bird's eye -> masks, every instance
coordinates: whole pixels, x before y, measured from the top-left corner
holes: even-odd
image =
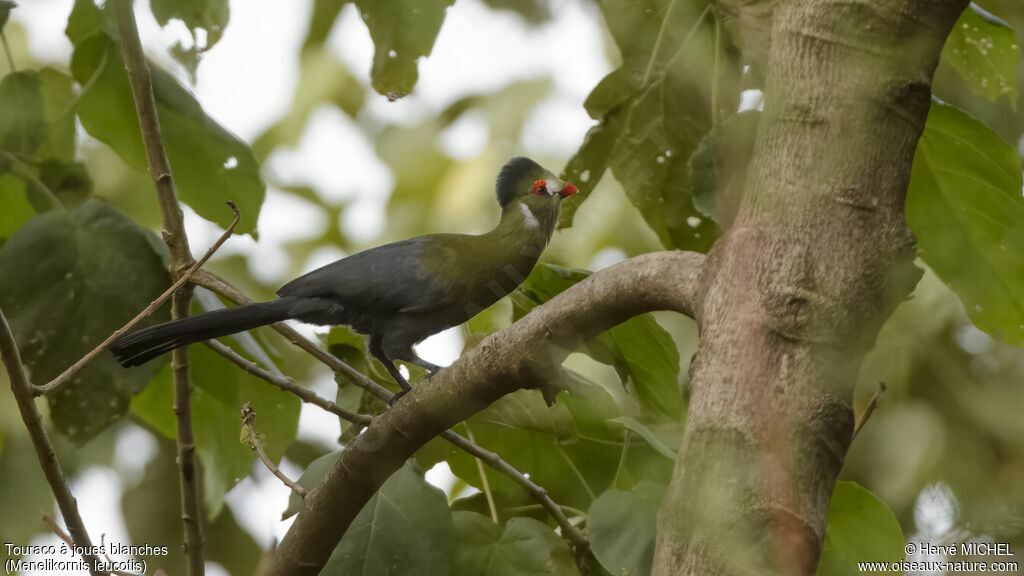
[[[532,193],[538,195],[543,195],[545,196],[550,195],[547,188],[545,180],[536,180],[533,185]]]

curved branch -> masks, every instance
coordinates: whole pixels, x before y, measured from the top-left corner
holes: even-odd
[[[105,573],[97,568],[98,564],[98,557],[91,552],[92,545],[83,520],[78,511],[76,499],[72,493],[34,400],[17,345],[4,314],[0,310],[0,357],[5,365],[14,397],[45,476],[74,542],[90,552],[83,555],[83,559],[88,563],[91,575],[98,576]]]
[[[299,515],[278,548],[268,575],[318,574],[353,519],[381,485],[408,458],[426,442],[500,398],[547,374],[581,343],[635,315],[656,310],[673,310],[694,317],[701,298],[700,277],[705,256],[687,252],[659,252],[636,257],[594,274],[536,309],[508,328],[492,334],[449,367],[414,388],[405,398],[375,420],[346,450],[318,488],[310,492]]]

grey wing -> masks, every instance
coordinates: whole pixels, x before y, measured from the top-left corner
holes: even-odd
[[[444,287],[420,267],[421,254],[424,243],[422,237],[376,247],[350,256],[310,272],[290,282],[277,291],[277,295],[332,299],[346,306],[368,311],[397,311],[427,307],[446,299]]]

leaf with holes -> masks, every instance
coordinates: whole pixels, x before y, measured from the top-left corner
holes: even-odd
[[[203,217],[226,228],[232,220],[232,213],[223,206],[226,200],[234,201],[242,214],[237,232],[254,234],[265,192],[257,161],[250,147],[207,115],[191,93],[160,67],[150,62],[154,90],[165,146],[181,199]],[[75,46],[71,67],[75,80],[83,85],[94,79],[91,87],[82,94],[77,109],[82,125],[91,135],[108,145],[130,166],[143,172],[148,168],[131,91],[117,44],[106,33],[99,31],[80,39]],[[89,29],[84,21],[78,23],[80,28]]]
[[[954,107],[933,102],[914,161],[906,206],[907,220],[918,239],[920,256],[961,299],[970,318],[978,328],[1009,343],[1024,347],[1024,199],[1022,195],[1021,157],[985,125]]]
[[[356,0],[356,4],[374,42],[375,50],[371,72],[372,85],[377,92],[393,100],[403,97],[410,93],[418,79],[418,59],[429,56],[444,19],[447,8],[453,4],[455,0]]]
[[[1013,28],[997,17],[985,11],[975,3],[971,3],[969,8],[962,13],[948,37],[942,53],[942,59],[952,65],[957,72],[967,80],[972,91],[993,102],[1005,94],[1015,110],[1018,97],[1017,69],[1020,58],[1020,50]]]
[[[33,381],[41,385],[57,376],[158,297],[170,283],[156,237],[104,202],[90,199],[72,211],[52,211],[32,219],[19,228],[0,250],[0,306],[8,317]],[[47,396],[55,426],[76,441],[84,442],[126,414],[131,396],[139,392],[162,366],[158,361],[130,370],[121,368],[110,353],[99,355],[64,385]],[[143,322],[143,326],[169,319],[166,306]]]

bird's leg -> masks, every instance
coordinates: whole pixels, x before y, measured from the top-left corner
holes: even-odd
[[[369,350],[371,354],[382,363],[402,389],[402,391],[397,394],[390,400],[389,404],[393,405],[396,401],[410,391],[411,387],[394,363],[385,353],[382,346],[380,337],[376,336],[372,336],[369,345]]]
[[[423,359],[414,353],[413,353],[408,358],[404,358],[405,360],[414,365],[424,369],[428,372],[427,378],[428,378],[434,375],[444,367],[433,364]]]

